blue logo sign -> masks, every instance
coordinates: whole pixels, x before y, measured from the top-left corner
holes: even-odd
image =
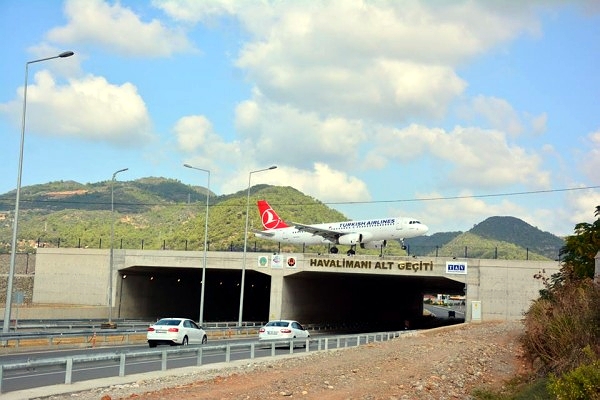
[[[467,263],[465,262],[447,262],[446,265],[446,273],[457,274],[466,274],[467,272]]]

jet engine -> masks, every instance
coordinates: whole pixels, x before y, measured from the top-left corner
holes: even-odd
[[[368,233],[353,233],[344,235],[339,237],[338,239],[338,243],[342,245],[351,245],[363,244],[364,242],[369,240],[372,236],[372,234],[367,232]]]
[[[338,243],[342,245],[355,245],[361,243],[362,239],[362,235],[358,233],[353,233],[351,234],[347,234],[339,237],[338,239]]]
[[[387,243],[386,240],[381,240],[377,241],[372,241],[364,243],[361,243],[360,246],[363,249],[381,249],[385,248]]]

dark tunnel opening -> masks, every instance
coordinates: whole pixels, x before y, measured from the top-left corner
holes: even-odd
[[[423,295],[433,293],[460,293],[464,288],[464,283],[441,277],[403,276],[391,276],[313,272],[302,272],[284,277],[282,314],[277,317],[293,319],[309,324],[329,325],[350,331],[402,330],[408,326],[412,329],[426,326],[431,320],[423,317]],[[120,271],[119,304],[118,318],[141,318],[153,320],[165,317],[183,317],[199,321],[202,269],[133,267]],[[203,322],[237,322],[239,315],[241,275],[241,270],[207,269],[204,303]],[[252,270],[246,270],[245,277],[243,322],[262,322],[269,321],[271,287],[271,276]]]
[[[167,317],[184,317],[198,321],[200,313],[201,283],[202,270],[196,269],[152,268],[150,272],[147,268],[134,267],[130,269],[120,271],[119,306],[119,318],[147,318],[152,320]],[[241,270],[229,270],[207,269],[205,275],[204,314],[204,322],[227,322],[238,321],[241,289]],[[245,274],[243,314],[243,321],[265,322],[268,318],[271,283],[271,277],[248,269]]]

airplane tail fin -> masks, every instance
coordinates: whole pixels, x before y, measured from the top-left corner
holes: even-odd
[[[265,230],[276,229],[284,228],[289,227],[278,215],[272,208],[266,200],[258,200],[257,204],[263,227]]]

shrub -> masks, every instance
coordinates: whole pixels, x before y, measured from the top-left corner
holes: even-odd
[[[557,374],[561,374],[578,367],[587,359],[582,349],[588,346],[596,355],[600,350],[600,288],[594,285],[592,279],[586,279],[581,281],[569,282],[556,289],[552,298],[541,298],[535,301],[526,313],[525,324],[525,333],[522,339],[526,355],[532,362],[538,362],[537,369],[544,373],[551,372]]]
[[[600,362],[588,346],[585,353],[596,360],[590,363],[582,365],[564,374],[559,378],[551,374],[548,386],[549,392],[555,395],[560,400],[587,400],[600,399]]]

